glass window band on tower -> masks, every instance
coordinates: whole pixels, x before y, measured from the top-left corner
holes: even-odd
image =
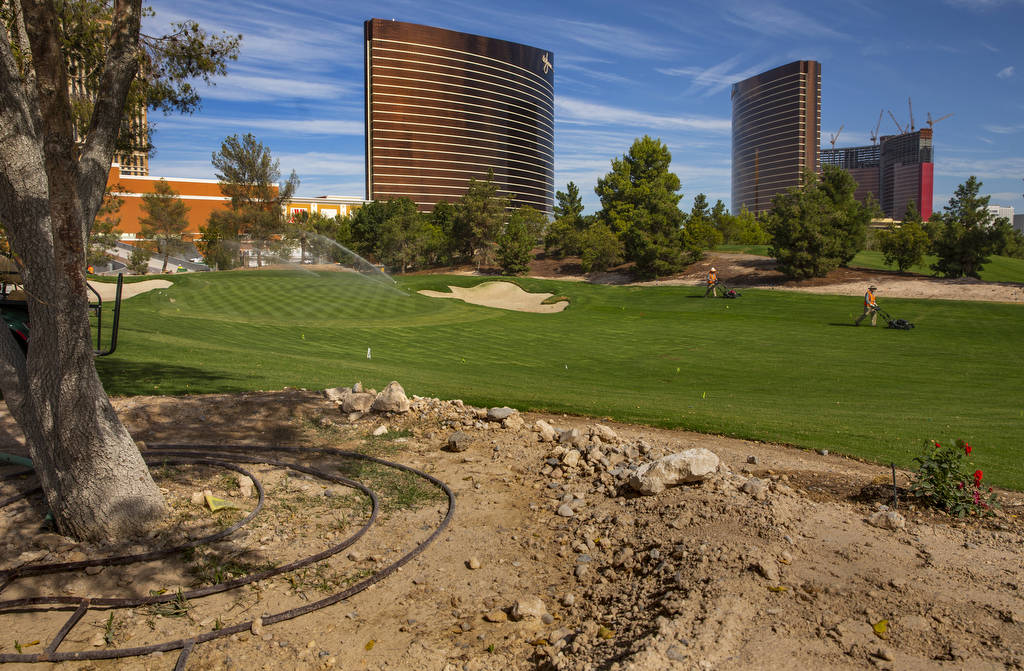
[[[515,43],[404,22],[373,19],[364,23],[366,95],[366,180],[368,201],[408,197],[422,210],[430,210],[440,200],[455,201],[465,193],[470,179],[485,179],[492,169],[500,195],[514,197],[513,206],[527,205],[550,214],[553,207],[554,177],[554,137],[553,56],[550,52]]]

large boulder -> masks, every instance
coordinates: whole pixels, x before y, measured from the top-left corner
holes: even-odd
[[[351,392],[344,397],[341,404],[341,408],[344,413],[364,413],[368,411],[374,403],[376,396],[375,394],[366,392]]]
[[[630,479],[630,486],[639,493],[646,495],[658,494],[670,486],[701,481],[717,471],[720,461],[718,456],[705,448],[693,448],[644,464],[637,469]]]
[[[371,409],[376,412],[385,412],[404,413],[409,411],[410,407],[410,402],[405,393],[401,385],[396,381],[392,381],[387,386],[376,398],[373,402]]]

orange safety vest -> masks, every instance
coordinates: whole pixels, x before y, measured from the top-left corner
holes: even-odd
[[[875,296],[869,289],[865,294],[864,299],[864,303],[865,307],[874,306],[875,304]]]
[[[714,272],[709,272],[707,278],[707,284],[710,285],[717,283],[717,274]]]

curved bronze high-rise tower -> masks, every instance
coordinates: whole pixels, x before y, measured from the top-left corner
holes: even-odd
[[[756,213],[770,209],[772,196],[801,183],[801,173],[805,168],[816,172],[818,168],[818,149],[820,145],[820,117],[821,65],[816,61],[796,61],[734,84],[732,88],[732,180],[731,209],[736,214],[744,207]]]
[[[365,22],[366,132],[366,171],[367,199],[380,200],[402,197],[413,199],[421,210],[430,210],[440,200],[454,201],[464,195],[470,178],[485,179],[491,169],[502,196],[514,196],[513,206],[528,205],[546,212],[552,211],[554,184],[554,142],[553,57],[550,52],[510,42],[414,24],[378,19]]]

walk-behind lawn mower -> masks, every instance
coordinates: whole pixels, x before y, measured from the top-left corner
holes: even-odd
[[[24,353],[28,350],[30,339],[30,329],[28,305],[20,280],[20,272],[12,261],[6,257],[0,257],[0,315]],[[98,291],[88,282],[87,287],[96,300],[89,302],[89,309],[95,325],[96,341],[94,352],[95,356],[104,356],[114,353],[117,344],[123,280],[123,276],[118,273],[111,325],[108,345],[104,348],[102,328],[103,301]]]
[[[718,286],[722,289],[722,298],[730,299],[739,298],[742,294],[735,290],[730,288],[723,282],[718,282]]]
[[[903,330],[909,330],[914,328],[914,324],[902,319],[895,319],[888,313],[879,307],[876,311],[887,322],[887,328]]]

